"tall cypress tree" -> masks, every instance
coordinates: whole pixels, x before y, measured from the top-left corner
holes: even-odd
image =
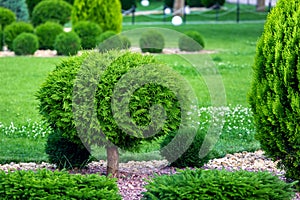
[[[13,11],[16,15],[18,21],[29,21],[29,15],[27,5],[25,1],[26,0],[0,0],[0,6],[7,8]]]

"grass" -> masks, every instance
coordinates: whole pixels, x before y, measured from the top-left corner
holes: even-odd
[[[250,128],[253,124],[250,118],[250,122],[246,124],[236,119],[249,119],[249,114],[247,96],[251,79],[251,66],[253,65],[255,52],[255,44],[263,29],[263,23],[258,23],[236,24],[213,24],[185,25],[178,27],[174,27],[170,25],[158,25],[155,27],[171,29],[181,32],[189,30],[195,30],[200,32],[205,39],[206,45],[205,49],[216,51],[215,54],[205,55],[214,65],[221,75],[226,91],[226,104],[224,108],[227,113],[227,121],[221,135],[216,147],[217,152],[215,156],[221,156],[229,152],[231,153],[246,150],[252,151],[259,148],[258,142],[254,140],[254,130]],[[34,122],[40,123],[41,119],[37,110],[38,103],[35,99],[34,94],[46,78],[47,74],[55,68],[55,64],[61,61],[62,57],[48,58],[24,57],[4,57],[0,59],[1,86],[0,91],[0,132],[0,163],[14,162],[18,162],[22,161],[27,162],[32,161],[39,162],[47,160],[47,155],[44,153],[45,137],[34,137],[33,131],[36,130],[41,136],[44,129],[37,125],[33,127]],[[173,55],[155,55],[160,59],[166,62],[190,81],[193,87],[197,89],[196,93],[201,100],[199,104],[205,108],[205,112],[209,112],[209,106],[211,105],[205,84],[201,84],[201,79],[196,77],[190,65],[184,61]],[[159,146],[158,142],[151,144],[146,144],[143,148],[143,152],[139,154],[126,152],[121,152],[121,161],[136,160],[142,160],[161,159],[157,150]],[[145,28],[145,26],[139,25],[127,25],[123,27],[124,32],[129,31],[135,28]],[[98,158],[105,158],[105,151],[97,148],[94,153]],[[177,41],[169,41],[171,45],[175,45]],[[205,123],[205,118],[199,122]],[[12,128],[11,121],[16,128]],[[235,107],[240,112],[234,111]]]

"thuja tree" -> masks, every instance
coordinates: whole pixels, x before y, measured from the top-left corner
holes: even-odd
[[[250,95],[250,103],[253,110],[257,130],[256,137],[260,142],[262,149],[265,150],[266,154],[275,160],[280,160],[280,165],[286,172],[286,176],[293,179],[300,180],[300,86],[300,24],[299,20],[300,14],[300,0],[280,0],[268,16],[263,33],[257,44],[257,50],[254,67],[253,80]]]
[[[127,51],[112,51],[105,53],[91,53],[66,60],[50,74],[37,95],[40,102],[40,111],[43,116],[52,127],[60,132],[62,137],[66,138],[74,144],[85,145],[88,150],[91,145],[105,146],[107,150],[107,173],[118,177],[118,170],[119,148],[131,151],[138,151],[143,141],[151,141],[178,129],[186,123],[183,119],[189,118],[190,114],[189,93],[184,80],[175,72],[159,62],[152,56],[148,55],[144,56],[140,54]]]
[[[72,16],[72,24],[75,24],[80,21],[91,21],[95,22],[100,25],[103,31],[112,30],[117,32],[118,33],[120,32],[122,27],[122,23],[121,4],[119,0],[109,0],[111,1],[103,0],[96,0],[92,1],[88,0],[75,0],[73,5]]]

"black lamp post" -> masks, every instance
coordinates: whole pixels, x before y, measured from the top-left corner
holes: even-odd
[[[240,5],[239,0],[237,0],[237,19],[236,17],[237,23],[239,23],[240,19]]]

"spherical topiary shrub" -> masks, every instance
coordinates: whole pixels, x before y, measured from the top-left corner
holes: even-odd
[[[273,160],[280,160],[280,166],[286,171],[286,177],[296,180],[300,180],[300,122],[300,93],[299,86],[300,78],[299,73],[300,69],[299,60],[300,55],[299,48],[300,39],[299,36],[300,25],[298,22],[300,12],[299,7],[300,1],[280,0],[271,12],[264,27],[264,31],[257,44],[255,63],[253,67],[253,77],[251,91],[249,95],[249,101],[253,111],[256,128],[256,138],[260,141],[261,147]]]
[[[122,26],[122,21],[121,4],[119,0],[109,0],[111,1],[103,0],[92,0],[94,1],[86,0],[75,0],[73,5],[72,14],[72,24],[74,25],[80,21],[92,21],[98,24],[102,29],[104,31],[112,30],[118,33],[121,32]]]
[[[0,25],[4,30],[5,26],[6,26],[10,24],[16,20],[16,15],[10,10],[6,8],[2,7],[0,7]]]
[[[16,55],[30,55],[34,54],[35,51],[38,50],[39,46],[38,40],[37,36],[31,33],[22,33],[16,37],[13,42],[13,51],[14,51]]]
[[[78,22],[73,28],[73,30],[77,33],[80,38],[82,43],[81,44],[83,49],[92,49],[96,47],[96,38],[102,33],[102,29],[101,28],[97,23],[88,21],[80,21],[82,22]]]
[[[144,32],[141,37],[139,41],[139,45],[143,53],[144,52],[157,53],[161,53],[164,47],[164,38],[162,34],[156,31],[152,30],[146,32]]]
[[[191,129],[186,128],[182,130],[180,131],[182,132],[173,132],[169,134],[166,136],[161,144],[161,148],[160,152],[163,157],[168,160],[171,160],[170,166],[181,168],[188,167],[201,167],[209,161],[210,157],[209,153],[203,157],[200,158],[200,157],[199,153],[202,146],[202,145],[211,146],[208,143],[204,144],[203,143],[206,133],[205,131],[198,130],[197,134],[195,136],[192,141],[191,145],[189,145],[187,149],[179,158],[174,161],[173,160],[174,152],[177,152],[179,148],[186,149],[188,138],[192,131]],[[172,140],[175,136],[179,138],[176,143],[173,143],[173,147],[166,150],[163,147],[167,146]]]
[[[232,172],[224,170],[206,170],[200,169],[192,170],[188,169],[179,173],[171,175],[156,176],[154,179],[148,180],[149,184],[145,186],[146,192],[143,192],[143,200],[152,199],[166,200],[173,199],[179,200],[192,199],[207,199],[211,200],[232,199],[282,199],[291,200],[295,195],[293,188],[293,184],[287,183],[281,180],[277,177],[268,172],[260,172],[236,171]]]
[[[9,25],[5,27],[4,32],[5,43],[8,47],[8,49],[13,50],[13,40],[20,34],[24,32],[31,33],[35,32],[34,31],[34,29],[32,25],[28,23],[24,22],[14,22]]]
[[[63,32],[63,27],[59,24],[55,22],[47,22],[45,23],[40,25],[36,27],[36,35],[37,35],[39,39],[40,49],[49,49],[53,50],[54,48],[55,38],[56,40],[57,35],[58,35]]]
[[[75,143],[64,137],[62,135],[59,130],[54,130],[48,137],[45,149],[50,163],[55,163],[59,169],[63,169],[64,168],[68,169],[75,168],[80,168],[85,167],[88,162],[89,162],[90,152],[82,143]]]
[[[56,22],[62,25],[70,21],[71,12],[72,10],[72,6],[68,3],[64,1],[60,0],[43,0],[35,6],[33,11],[31,20],[34,26],[45,23],[45,22],[50,21]]]
[[[19,21],[23,21],[28,22],[29,20],[29,15],[27,5],[25,1],[25,0],[12,1],[10,0],[0,0],[0,7],[4,7],[8,9],[9,9],[14,12],[18,20]]]
[[[56,50],[58,55],[76,55],[80,49],[81,47],[81,41],[79,37],[76,33],[72,31],[73,32],[64,32],[60,34],[56,37],[54,45],[54,49]]]
[[[97,38],[97,47],[100,52],[104,52],[115,49],[120,49],[118,50],[124,49],[128,49],[131,47],[131,43],[129,39],[126,37],[121,35],[117,35],[114,31],[107,31],[103,33]]]
[[[178,45],[180,50],[183,51],[199,51],[203,49],[205,44],[202,36],[199,32],[195,31],[189,31],[184,34],[186,35],[181,36],[178,41]]]

